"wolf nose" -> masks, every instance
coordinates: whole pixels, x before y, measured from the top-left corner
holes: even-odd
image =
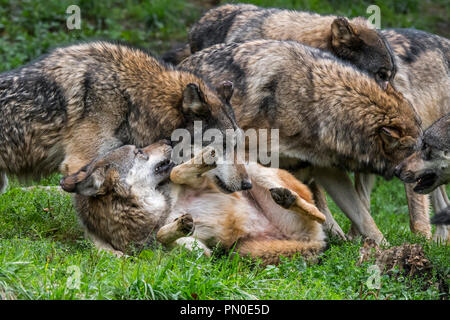
[[[241,189],[244,190],[248,190],[252,188],[252,183],[250,181],[246,180],[242,181],[241,185]]]
[[[76,187],[75,183],[67,183],[67,181],[71,178],[61,178],[60,181],[60,185],[63,190],[67,192],[74,192]]]

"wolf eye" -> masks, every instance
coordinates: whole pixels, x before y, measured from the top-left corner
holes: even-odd
[[[379,79],[383,81],[387,81],[389,79],[389,75],[388,72],[387,72],[383,70],[379,70],[376,74],[376,75]]]

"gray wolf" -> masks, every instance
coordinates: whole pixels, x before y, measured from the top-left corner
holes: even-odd
[[[427,194],[443,185],[447,184],[450,180],[450,114],[447,114],[432,125],[425,131],[419,141],[414,153],[399,164],[396,168],[395,173],[402,181],[412,184],[413,191],[422,194]],[[449,207],[447,203],[447,207],[441,209],[431,221],[439,225],[436,229],[435,240],[439,241],[448,240],[448,232],[447,227],[441,225],[449,224],[448,218]]]
[[[195,120],[204,121],[203,129],[216,128],[223,131],[238,128],[231,109],[223,93],[231,94],[227,84],[221,85],[216,89],[194,74],[160,62],[142,50],[105,42],[91,42],[57,49],[27,65],[0,75],[0,163],[0,190],[4,190],[7,181],[6,174],[36,178],[58,171],[66,175],[76,172],[87,163],[98,156],[123,144],[147,145],[162,138],[168,138],[175,128],[191,129]],[[230,177],[225,182],[232,191],[241,190],[241,183],[246,179],[244,171],[241,176]]]
[[[415,152],[399,164],[395,169],[395,173],[403,182],[415,184],[413,190],[418,193],[425,194],[429,193],[441,185],[446,184],[450,181],[450,113],[437,121],[425,131],[423,135],[419,140],[416,153]]]
[[[351,65],[344,63],[330,54],[292,41],[258,40],[242,43],[222,44],[209,47],[183,60],[179,66],[203,76],[215,83],[228,79],[234,82],[235,90],[231,101],[239,126],[243,129],[253,128],[257,129],[274,128],[280,130],[280,157],[306,161],[317,167],[316,172],[335,167],[346,170],[380,174],[388,179],[393,177],[395,166],[413,151],[415,143],[421,132],[420,121],[408,101],[389,85],[386,90],[381,89],[374,80]],[[367,211],[366,215],[356,215],[350,218],[355,222],[360,233],[379,242],[384,239]]]
[[[434,122],[450,112],[450,79],[449,75],[450,55],[450,41],[442,37],[414,29],[387,29],[379,31],[389,44],[392,50],[397,71],[391,82],[394,88],[402,93],[410,103],[421,120],[423,130],[427,129]],[[355,173],[355,181],[354,185],[345,173],[334,170],[319,170],[314,179],[320,180],[326,190],[348,216],[355,215],[359,212],[370,212],[370,194],[376,178],[371,174]],[[413,232],[419,233],[429,238],[431,237],[431,227],[429,221],[429,203],[428,196],[415,193],[409,184],[404,184],[407,197],[410,216],[410,227]],[[431,193],[431,202],[436,213],[443,210],[450,204],[444,188],[440,187]],[[438,227],[433,239],[438,240],[440,234],[447,238],[446,233]],[[334,228],[339,228],[331,215],[326,218]],[[355,236],[360,233],[352,226],[349,235]]]
[[[183,48],[170,52],[163,56],[166,61],[177,64],[191,54],[216,44],[248,41],[261,39],[274,40],[292,40],[327,51],[365,71],[371,76],[383,87],[394,77],[396,69],[391,50],[383,35],[371,26],[366,19],[359,17],[349,20],[344,17],[339,17],[331,15],[320,15],[314,13],[271,8],[267,9],[248,4],[226,4],[206,12],[202,17],[191,29],[189,35],[189,44]]]
[[[221,164],[215,162],[215,150],[211,147],[207,147],[189,161],[175,167],[171,159],[172,148],[164,140],[141,149],[131,145],[122,146],[95,160],[76,173],[63,179],[61,183],[62,188],[70,192],[75,192],[75,203],[78,214],[89,238],[93,239],[98,247],[118,254],[129,253],[139,249],[156,239],[167,246],[183,245],[190,249],[197,246],[209,256],[211,248],[218,246],[230,251],[235,245],[240,254],[263,258],[263,263],[277,263],[280,255],[289,257],[297,253],[309,256],[319,252],[324,248],[325,242],[321,223],[326,219],[314,205],[309,189],[284,170],[263,167],[255,163],[246,165],[253,186],[251,190],[226,195],[218,188],[214,176],[223,169]]]

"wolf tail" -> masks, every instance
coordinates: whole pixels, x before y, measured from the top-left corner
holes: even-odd
[[[279,264],[281,256],[290,258],[297,254],[300,254],[306,258],[311,258],[321,252],[325,247],[325,241],[311,241],[279,240],[249,240],[242,242],[238,247],[240,257],[247,255],[256,258],[260,258],[265,265],[274,264]]]
[[[186,45],[180,48],[174,49],[167,52],[162,56],[162,60],[173,65],[177,65],[186,58],[190,56],[191,54],[190,46],[191,45],[187,44]]]
[[[442,210],[438,213],[431,219],[431,223],[433,224],[440,225],[450,225],[450,206],[448,206],[448,207]]]

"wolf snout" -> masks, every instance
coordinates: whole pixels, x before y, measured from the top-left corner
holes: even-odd
[[[61,178],[60,181],[60,185],[63,190],[67,192],[74,192],[75,190],[76,184],[71,182],[65,181],[69,178]]]
[[[243,180],[241,184],[241,189],[244,190],[248,190],[252,188],[252,184],[251,181],[247,180]]]
[[[394,175],[404,182],[408,183],[412,183],[416,181],[416,178],[414,172],[408,170],[404,170],[404,165],[402,164],[397,165],[394,170]]]

